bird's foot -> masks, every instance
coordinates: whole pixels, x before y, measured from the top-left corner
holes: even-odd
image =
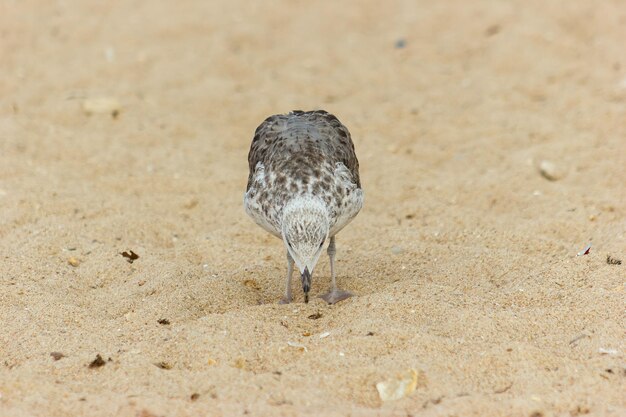
[[[329,304],[334,304],[338,302],[346,299],[354,295],[347,291],[342,290],[338,289],[333,289],[327,293],[320,296],[320,297]]]
[[[290,304],[292,300],[291,301],[291,297],[283,297],[279,302],[279,304]]]

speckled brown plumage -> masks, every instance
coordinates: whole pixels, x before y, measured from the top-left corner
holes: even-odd
[[[320,164],[323,159],[329,159],[331,163],[340,162],[346,166],[352,175],[357,187],[360,188],[359,165],[349,131],[335,116],[323,110],[304,112],[297,109],[288,114],[270,116],[257,127],[248,156],[248,162],[250,171],[246,190],[250,189],[256,164],[260,162],[266,165],[278,154],[287,155],[293,155],[302,165],[286,163],[275,168],[292,168],[292,173],[305,178],[304,173],[320,176]]]

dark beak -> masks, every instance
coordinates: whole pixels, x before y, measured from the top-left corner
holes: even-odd
[[[307,266],[301,276],[303,291],[304,291],[304,295],[305,303],[308,303],[309,299],[309,293],[311,285],[311,274]]]

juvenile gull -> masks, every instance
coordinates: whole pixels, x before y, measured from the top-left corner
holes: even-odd
[[[294,261],[300,272],[305,302],[308,302],[312,276],[325,242],[329,240],[327,251],[330,260],[331,284],[330,291],[320,297],[332,305],[353,295],[337,288],[334,264],[335,249],[335,235],[355,217],[363,205],[363,196],[359,176],[359,166],[349,131],[334,115],[322,110],[308,112],[294,111],[285,115],[275,115],[268,118],[256,129],[248,157],[250,171],[244,202],[245,210],[257,224],[273,235],[282,239],[286,249],[288,263],[286,288],[282,303],[292,302],[291,280]]]

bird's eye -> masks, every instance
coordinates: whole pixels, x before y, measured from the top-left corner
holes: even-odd
[[[323,241],[319,246],[319,248],[322,248],[324,243]]]

